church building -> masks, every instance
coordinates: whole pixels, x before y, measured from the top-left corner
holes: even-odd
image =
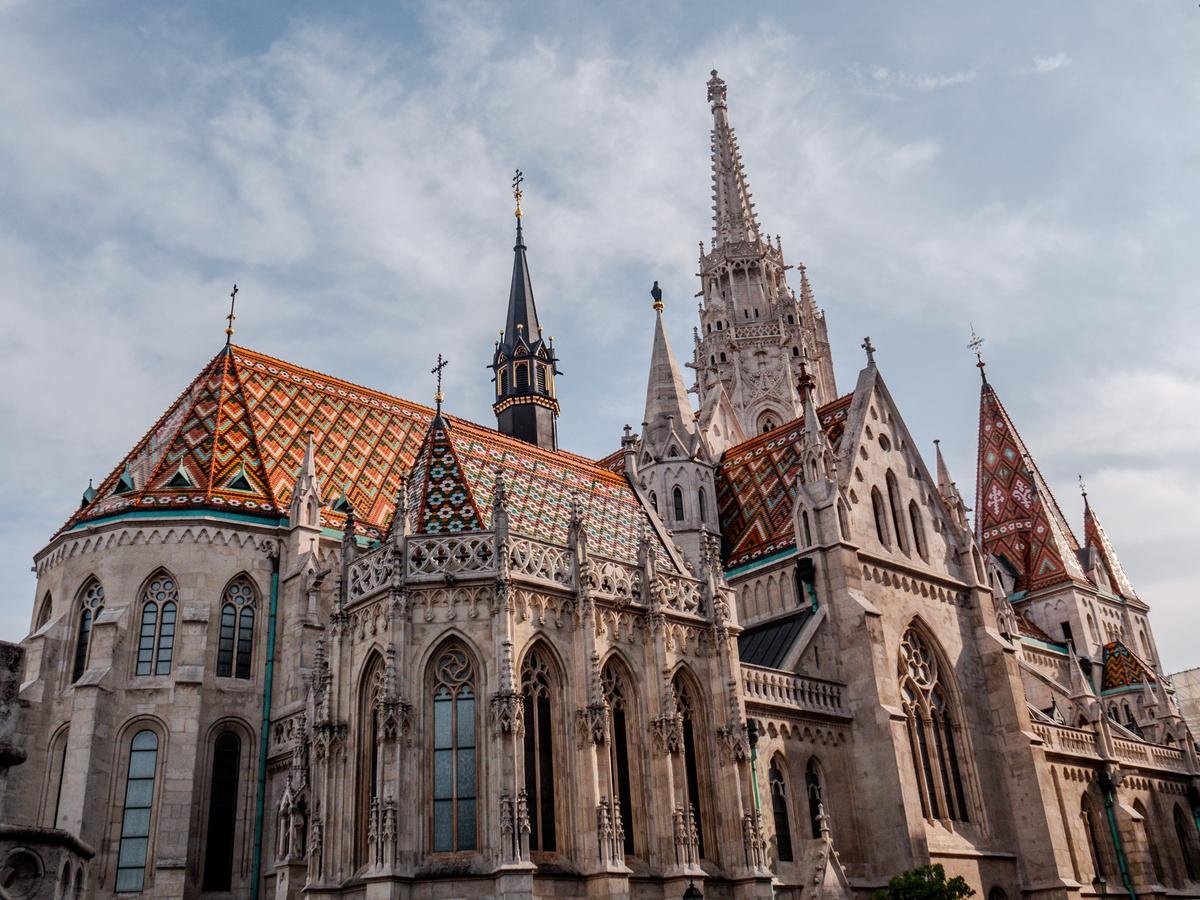
[[[432,409],[236,345],[230,338],[39,551],[29,633],[9,658],[11,691],[0,676],[0,727],[13,716],[12,752],[0,755],[0,891],[19,897],[298,898],[863,898],[906,870],[936,862],[988,900],[1200,896],[1200,758],[1158,654],[1149,616],[1087,496],[1071,516],[1057,502],[1000,396],[1004,374],[979,364],[978,458],[973,516],[937,448],[927,463],[866,339],[858,378],[839,392],[826,322],[807,272],[762,231],[728,110],[726,84],[714,71],[706,87],[711,117],[713,233],[699,248],[700,308],[686,379],[663,326],[664,291],[655,283],[645,321],[650,352],[645,402],[602,460],[559,448],[557,383],[560,363],[535,303],[518,176],[513,274],[490,362],[496,428],[458,418],[438,390]]]

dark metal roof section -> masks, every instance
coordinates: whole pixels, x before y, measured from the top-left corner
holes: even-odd
[[[505,339],[501,344],[507,344],[510,350],[522,338],[528,343],[540,342],[541,330],[537,316],[521,221],[518,218],[514,251],[514,261],[505,331]]]
[[[739,656],[742,663],[770,668],[780,668],[797,640],[804,626],[813,614],[812,608],[805,608],[797,612],[748,628],[739,635]]]

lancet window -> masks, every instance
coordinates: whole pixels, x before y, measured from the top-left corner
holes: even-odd
[[[911,627],[904,634],[901,642],[899,675],[902,701],[907,720],[911,752],[916,766],[916,775],[923,811],[928,818],[969,821],[968,811],[958,750],[959,732],[950,704],[949,686],[941,676],[938,659],[924,637]]]
[[[80,610],[71,683],[77,682],[87,668],[92,627],[101,614],[104,604],[104,589],[100,582],[93,578],[85,585],[80,595]]]
[[[1105,877],[1109,874],[1106,858],[1100,835],[1100,825],[1095,808],[1089,797],[1085,795],[1081,802],[1081,817],[1087,837],[1094,876]]]
[[[612,797],[619,802],[621,824],[624,832],[624,853],[631,855],[635,853],[632,792],[629,752],[631,717],[629,684],[617,667],[610,661],[605,667],[601,676],[605,699],[610,709],[611,739],[609,744],[612,785]]]
[[[217,671],[218,677],[233,677],[245,679],[251,678],[253,638],[256,610],[256,592],[248,578],[240,575],[226,587],[222,601],[219,628]]]
[[[871,492],[871,498],[874,523],[878,539],[884,547],[890,547],[891,543],[886,511],[884,506],[884,502],[880,492],[876,486]]]
[[[360,865],[367,861],[371,826],[372,805],[378,798],[382,746],[379,714],[384,678],[384,664],[377,652],[364,665],[359,683],[358,702],[356,805],[355,860]]]
[[[159,744],[158,736],[151,730],[141,730],[134,735],[130,747],[117,865],[115,889],[118,893],[143,891],[146,863],[149,847]]]
[[[203,882],[203,891],[230,891],[232,880],[241,744],[241,740],[235,732],[225,729],[217,738],[214,745],[211,773],[210,794]]]
[[[433,808],[432,847],[435,852],[474,851],[477,847],[477,727],[475,674],[470,657],[462,646],[452,643],[435,657],[432,673],[433,731],[432,743],[433,759],[432,784]]]
[[[913,541],[916,550],[923,560],[928,560],[928,550],[922,518],[919,508],[915,500],[910,500],[908,509]]]
[[[674,518],[678,522],[682,522],[685,517],[684,501],[682,491],[679,486],[674,486],[672,494]]]
[[[768,772],[771,807],[774,823],[778,860],[782,862],[791,862],[794,858],[788,804],[787,787],[779,758],[772,758]]]
[[[695,696],[687,683],[677,675],[674,682],[674,689],[678,711],[682,718],[683,743],[685,774],[686,801],[692,813],[697,834],[699,855],[705,857],[705,845],[699,771],[698,765],[699,711]]]
[[[178,600],[178,594],[175,578],[164,571],[159,571],[149,581],[143,590],[136,672],[138,676],[169,674],[172,666],[173,646]]]
[[[1193,881],[1200,880],[1200,862],[1197,857],[1194,825],[1188,821],[1188,817],[1180,805],[1176,804],[1173,810],[1173,817],[1175,830],[1188,880]]]
[[[806,765],[805,774],[805,780],[809,811],[811,837],[816,838],[821,838],[821,817],[824,810],[824,788],[819,764],[815,757],[810,757]]]
[[[544,652],[535,647],[527,656],[522,668],[522,688],[524,708],[524,780],[528,800],[531,832],[529,845],[531,850],[550,852],[556,850],[556,827],[554,783],[554,748],[550,669]]]
[[[901,512],[899,489],[894,473],[889,469],[885,477],[892,524],[894,528],[898,546],[903,552],[908,553],[907,535]]]
[[[698,506],[699,516],[701,523],[706,523],[708,519],[707,508],[707,498],[706,493],[703,487],[698,489]]]

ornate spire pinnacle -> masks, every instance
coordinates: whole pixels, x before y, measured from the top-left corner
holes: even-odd
[[[971,338],[967,346],[977,356],[977,368],[979,368],[982,382],[985,387],[988,384],[985,370],[986,364],[982,356],[981,349],[984,343],[984,339],[977,334],[972,323],[971,328]]]
[[[525,177],[520,169],[516,169],[514,177],[512,182],[513,186],[513,194],[516,202],[515,211],[515,216],[518,220],[518,228],[519,222],[523,215],[521,204],[523,193],[521,186]]]
[[[235,309],[236,296],[239,290],[235,282],[230,295],[231,300],[229,313],[227,316],[227,326],[225,330],[226,338],[226,347],[230,346],[232,337],[234,333],[233,322],[236,320]]]
[[[713,112],[712,149],[714,220],[714,246],[731,242],[759,242],[760,231],[734,131],[729,123],[726,102],[727,92],[725,83],[713,69],[707,88],[707,95]]]
[[[656,280],[652,292],[656,317],[647,388],[643,434],[643,441],[656,449],[659,442],[676,426],[685,434],[694,433],[694,417],[677,361],[672,351],[664,329],[662,293]]]
[[[1090,509],[1088,501],[1088,494],[1082,474],[1078,474],[1077,478],[1084,504],[1085,517],[1090,513]]]
[[[442,388],[442,383],[443,379],[442,372],[444,368],[448,365],[448,360],[444,359],[440,352],[437,358],[437,364],[429,371],[436,376],[437,382],[436,392],[434,396],[436,407],[436,416],[435,420],[440,422],[442,414],[442,405],[444,401],[444,396]]]
[[[861,346],[865,351],[867,358],[867,363],[868,367],[875,367],[874,353],[876,349],[872,342],[870,337],[866,335]]]

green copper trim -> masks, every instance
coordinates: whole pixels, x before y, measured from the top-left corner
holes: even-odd
[[[64,534],[75,532],[91,526],[124,520],[143,519],[211,519],[256,524],[266,527],[285,527],[288,523],[287,517],[261,516],[244,513],[235,513],[216,510],[178,510],[163,509],[159,510],[131,510],[81,522],[67,530]]]
[[[1067,646],[1044,641],[1036,638],[1025,636],[1021,636],[1021,642],[1025,644],[1048,650],[1064,655],[1068,654]]]
[[[794,548],[778,552],[762,559],[754,561],[732,569],[726,570],[726,576],[728,577],[744,573],[774,562],[796,556],[799,552]]]
[[[1138,900],[1129,871],[1114,808],[1114,790],[1109,786],[1104,792],[1106,813],[1115,847],[1118,865],[1122,880],[1132,900]]]

